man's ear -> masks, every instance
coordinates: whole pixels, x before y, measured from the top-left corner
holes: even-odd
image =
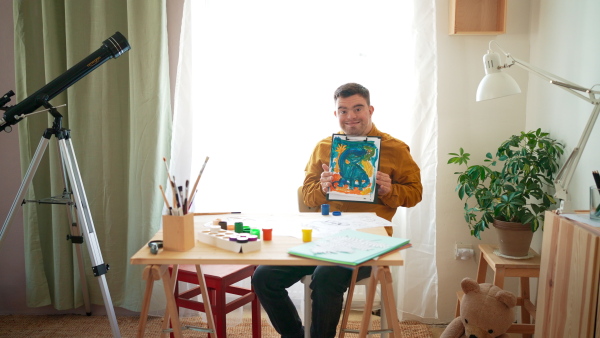
[[[374,111],[374,106],[369,106],[370,115],[372,115]]]
[[[334,112],[333,112],[335,117],[337,117],[337,112],[335,109]]]

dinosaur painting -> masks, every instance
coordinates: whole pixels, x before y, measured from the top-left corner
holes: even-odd
[[[374,197],[376,184],[375,183],[376,176],[379,160],[379,155],[380,139],[375,137],[363,137],[357,138],[339,134],[333,134],[330,162],[330,171],[333,172],[333,188],[330,192],[329,199],[336,199],[336,196],[343,200],[352,200],[354,199],[371,201]],[[346,197],[337,196],[339,194],[346,195]]]

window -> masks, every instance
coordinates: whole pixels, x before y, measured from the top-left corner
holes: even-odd
[[[397,1],[304,1],[300,2],[278,1],[191,1],[191,39],[192,53],[191,108],[193,116],[193,168],[199,168],[207,155],[210,159],[201,180],[196,209],[204,211],[241,211],[245,210],[280,211],[296,211],[296,189],[304,182],[303,170],[314,146],[319,140],[340,130],[334,111],[333,91],[345,82],[359,82],[371,90],[371,102],[375,109],[373,120],[379,129],[404,140],[407,135],[407,120],[412,118],[416,76],[413,57],[412,12],[411,4]]]

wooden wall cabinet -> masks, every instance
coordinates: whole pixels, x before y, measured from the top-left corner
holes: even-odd
[[[600,268],[600,228],[571,219],[564,215],[560,216],[550,212],[546,212],[544,228],[537,302],[537,309],[535,331],[536,337],[600,337],[600,317],[599,300]]]
[[[506,33],[506,0],[449,0],[449,16],[450,35],[497,35]]]

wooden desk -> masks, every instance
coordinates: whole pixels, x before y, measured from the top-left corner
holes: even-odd
[[[186,252],[161,251],[157,254],[152,254],[147,246],[142,247],[130,260],[130,264],[145,264],[144,276],[147,281],[139,327],[138,336],[143,336],[152,287],[154,280],[162,279],[167,303],[167,307],[163,329],[168,325],[170,316],[172,322],[173,330],[176,337],[181,337],[181,329],[173,292],[174,283],[167,269],[169,265],[179,265],[183,264],[196,265],[201,290],[204,304],[209,304],[203,276],[201,271],[200,264],[214,264],[221,265],[225,264],[272,265],[289,265],[293,266],[306,265],[334,265],[336,264],[296,256],[292,256],[287,253],[289,248],[302,244],[300,238],[274,236],[272,241],[263,241],[262,250],[248,253],[235,253],[196,241],[195,247]],[[373,266],[371,277],[371,282],[374,286],[368,286],[367,300],[374,300],[377,280],[388,293],[390,301],[386,311],[388,327],[392,329],[396,337],[401,337],[397,313],[393,295],[391,273],[388,266],[402,266],[404,262],[399,252],[395,251],[373,260],[367,261],[359,266]],[[387,232],[384,227],[359,229],[360,231],[387,236]],[[215,327],[210,306],[206,310],[208,325],[208,332],[215,332]],[[371,317],[371,309],[365,309],[363,316],[363,322]],[[367,327],[363,327],[358,335],[362,338],[366,336]],[[157,240],[162,239],[162,232],[159,231],[151,240]]]
[[[589,210],[585,214],[557,215],[551,212],[546,212],[541,254],[542,258],[537,303],[536,336],[543,337],[600,337],[600,225],[589,218]]]

